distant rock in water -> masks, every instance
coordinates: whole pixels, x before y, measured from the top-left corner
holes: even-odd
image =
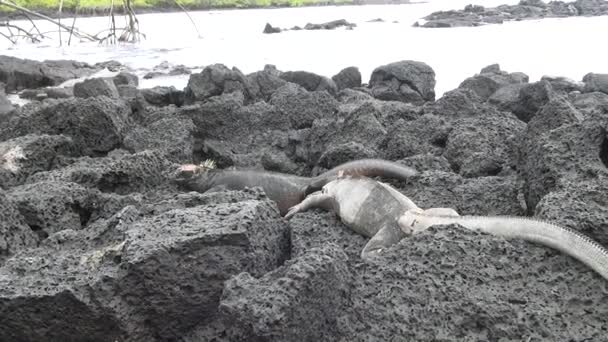
[[[263,33],[269,34],[274,33],[279,33],[283,31],[294,30],[331,30],[335,29],[339,27],[344,27],[347,29],[353,29],[357,25],[349,22],[344,19],[340,19],[332,21],[318,24],[308,23],[302,28],[298,26],[295,26],[290,29],[282,29],[277,27],[273,27],[271,24],[267,23],[263,31]]]
[[[478,26],[488,24],[500,24],[506,21],[563,17],[580,16],[597,16],[608,15],[608,1],[604,0],[579,0],[572,2],[553,1],[546,3],[540,0],[522,0],[516,5],[501,5],[497,7],[489,8],[478,5],[468,5],[462,10],[457,10],[441,11],[435,12],[423,18],[426,22],[423,25],[418,22],[413,24],[414,27],[437,28],[443,28],[467,26]]]

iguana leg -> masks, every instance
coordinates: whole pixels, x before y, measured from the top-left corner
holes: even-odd
[[[399,225],[395,222],[394,224],[388,224],[383,226],[368,242],[363,249],[361,253],[361,258],[364,260],[368,260],[378,255],[385,249],[397,243],[408,235],[400,229]]]
[[[333,196],[323,193],[319,192],[315,192],[307,197],[300,203],[290,208],[288,212],[285,216],[285,219],[289,220],[294,215],[299,212],[304,212],[311,208],[324,208],[328,210],[333,210]]]

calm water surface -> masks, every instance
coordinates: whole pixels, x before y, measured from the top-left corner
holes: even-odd
[[[50,59],[73,59],[92,63],[115,59],[135,69],[141,75],[162,61],[194,67],[200,67],[213,63],[222,63],[230,67],[235,66],[246,73],[262,69],[265,64],[274,64],[281,70],[306,70],[331,77],[346,66],[358,66],[366,82],[376,66],[405,59],[423,61],[435,69],[437,82],[436,91],[438,95],[459,85],[462,80],[473,75],[488,64],[499,63],[503,70],[525,72],[534,81],[545,75],[557,75],[579,80],[588,72],[608,73],[608,45],[604,42],[608,29],[608,17],[550,19],[516,22],[472,28],[426,29],[410,27],[414,22],[435,10],[460,9],[472,1],[454,0],[431,0],[431,2],[405,5],[380,5],[191,12],[203,37],[198,37],[189,20],[183,13],[149,14],[139,16],[141,30],[147,35],[147,39],[138,44],[124,44],[117,46],[103,46],[93,43],[81,43],[60,47],[57,39],[39,44],[21,43],[14,47],[0,39],[0,50],[2,54],[39,60]],[[290,31],[272,35],[261,34],[266,23],[285,28],[329,21],[343,18],[358,25],[354,30],[339,29],[331,31]],[[108,27],[108,18],[81,18],[75,24],[85,32],[96,33]],[[140,86],[171,85],[181,88],[187,84],[187,76],[143,80]],[[491,0],[474,2],[487,6],[518,2],[511,0]],[[57,30],[52,26],[42,23],[44,30]],[[367,22],[380,17],[384,22]]]

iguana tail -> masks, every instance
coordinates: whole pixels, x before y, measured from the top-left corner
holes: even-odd
[[[541,244],[558,250],[575,258],[600,274],[604,279],[608,280],[608,249],[589,237],[575,230],[559,226],[548,222],[527,218],[503,216],[429,216],[425,217],[422,213],[421,220],[425,225],[432,224],[458,224],[472,230],[481,231],[493,235],[509,238],[519,238],[524,240]]]
[[[339,165],[328,171],[318,176],[313,177],[305,192],[306,195],[320,190],[326,184],[338,177],[338,173],[342,171],[344,175],[373,177],[377,176],[407,181],[418,173],[415,169],[402,165],[398,163],[380,159],[360,159]]]

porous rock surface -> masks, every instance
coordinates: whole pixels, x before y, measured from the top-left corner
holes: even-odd
[[[462,214],[536,216],[582,232],[608,246],[608,136],[608,94],[603,92],[603,75],[590,73],[580,82],[549,75],[531,84],[526,75],[489,65],[437,100],[434,96],[434,72],[430,66],[418,61],[399,61],[378,67],[367,84],[362,86],[356,68],[346,68],[332,79],[302,71],[280,71],[271,65],[249,75],[216,63],[191,76],[187,89],[137,90],[134,76],[123,74],[112,79],[122,97],[112,98],[103,93],[33,102],[0,117],[0,341],[77,340],[102,341],[358,341],[393,340],[490,341],[601,340],[606,336],[607,316],[605,279],[574,259],[548,247],[471,232],[457,225],[434,227],[387,249],[374,261],[363,262],[359,254],[369,239],[354,233],[332,213],[318,209],[298,214],[287,223],[260,188],[207,193],[183,192],[174,182],[179,164],[215,159],[218,168],[253,168],[310,176],[358,158],[383,158],[416,168],[420,173],[406,183],[383,178],[423,208],[450,207]]]

